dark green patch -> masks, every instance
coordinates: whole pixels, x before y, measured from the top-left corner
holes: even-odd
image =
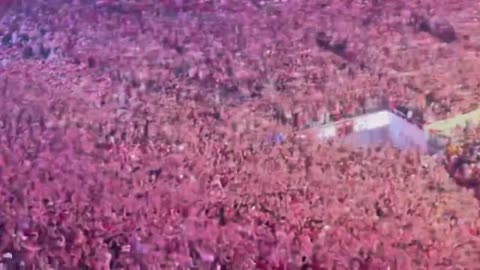
[[[22,43],[28,42],[30,39],[28,35],[26,34],[21,34],[20,33],[19,38]]]
[[[43,45],[44,44],[40,45],[40,56],[41,54],[42,58],[47,59],[49,56],[51,52],[51,49],[49,48],[44,47]]]
[[[12,35],[9,33],[8,33],[3,36],[1,41],[3,46],[8,46],[9,48],[12,44]]]
[[[28,46],[23,49],[23,53],[22,54],[24,59],[29,59],[33,57],[34,55],[34,51],[32,47],[30,46]]]
[[[89,57],[87,61],[88,61],[88,67],[90,68],[94,68],[96,66],[96,62],[94,58],[93,57]]]

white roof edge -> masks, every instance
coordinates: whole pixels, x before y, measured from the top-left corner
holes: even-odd
[[[318,131],[317,136],[322,139],[331,138],[336,136],[336,126],[343,122],[349,121],[353,121],[353,126],[354,132],[358,132],[364,130],[373,129],[382,127],[390,125],[391,119],[391,115],[394,114],[387,110],[382,110],[357,116],[352,118],[342,119],[342,120],[315,127]]]

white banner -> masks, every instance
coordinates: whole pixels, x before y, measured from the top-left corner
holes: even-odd
[[[317,134],[318,138],[322,139],[326,139],[331,138],[336,136],[336,127],[333,125],[329,125],[321,127],[320,127]]]
[[[381,112],[377,112],[357,117],[354,120],[354,131],[357,132],[365,130],[369,130],[378,128],[389,125],[390,123],[390,113],[387,111],[379,111]]]

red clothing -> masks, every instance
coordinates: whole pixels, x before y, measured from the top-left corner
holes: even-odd
[[[337,121],[341,119],[341,107],[340,103],[337,102],[335,105],[331,114],[332,119],[335,121]]]
[[[344,114],[347,116],[355,116],[356,112],[355,110],[355,106],[351,103],[348,103],[346,107],[345,106]]]
[[[336,128],[339,136],[345,136],[349,134],[353,131],[353,121],[349,120],[345,120],[347,121],[342,121],[337,124]]]
[[[392,112],[393,111],[395,110],[397,105],[396,106],[396,102],[395,99],[391,97],[390,99],[389,97],[389,108]]]

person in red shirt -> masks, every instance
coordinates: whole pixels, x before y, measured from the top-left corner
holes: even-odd
[[[393,111],[395,110],[397,105],[394,97],[392,96],[390,96],[389,99],[389,108],[392,112]]]
[[[343,113],[345,117],[354,117],[355,115],[355,107],[354,103],[350,101],[351,102],[348,102],[344,108],[344,113]]]
[[[334,121],[337,121],[341,119],[342,110],[342,106],[341,106],[340,102],[336,101],[334,104],[332,111],[331,116]]]

